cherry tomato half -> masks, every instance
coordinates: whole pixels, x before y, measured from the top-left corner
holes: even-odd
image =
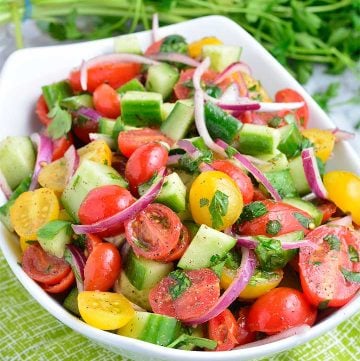
[[[97,245],[102,243],[103,241],[100,237],[94,234],[86,234],[86,238],[85,240],[87,256],[89,256]]]
[[[67,135],[53,141],[54,146],[53,147],[52,161],[54,161],[63,157],[68,148],[72,145],[73,145],[73,137],[71,133],[68,133]]]
[[[255,302],[250,308],[248,316],[248,323],[250,331],[258,331],[270,334],[278,333],[287,329],[305,324],[312,326],[316,320],[317,311],[307,300],[303,293],[295,289],[283,287],[273,289],[255,301]]]
[[[250,331],[248,324],[248,317],[250,308],[248,307],[241,307],[239,311],[237,322],[239,327],[239,331],[238,338],[237,340],[239,345],[241,345],[249,343],[255,341],[256,337],[256,332],[254,332]]]
[[[125,176],[129,182],[131,191],[137,195],[137,187],[141,184],[151,179],[155,172],[159,171],[163,167],[166,165],[168,158],[168,151],[165,146],[160,143],[152,142],[153,143],[148,143],[141,146],[134,151],[128,160],[125,170]]]
[[[119,252],[115,245],[111,243],[107,243],[103,243],[97,244],[87,259],[84,270],[84,287],[85,291],[108,291],[113,286],[119,275],[121,270],[121,257]]]
[[[87,87],[89,92],[93,92],[98,86],[104,83],[109,84],[112,88],[116,89],[131,80],[139,74],[141,69],[141,64],[133,63],[105,63],[100,65],[95,66],[88,69],[88,82]],[[70,73],[69,77],[69,81],[73,91],[78,92],[83,90],[80,83],[80,70],[75,70]]]
[[[160,141],[166,142],[169,146],[173,145],[174,141],[169,138],[162,133],[158,130],[153,129],[149,128],[142,128],[140,129],[136,129],[127,131],[123,131],[119,133],[118,140],[118,146],[121,153],[125,156],[129,158],[136,149],[143,145],[151,142]]]
[[[106,186],[101,186],[94,189],[89,192],[81,204],[78,213],[79,219],[82,224],[92,224],[109,217],[125,209],[135,202],[134,198],[128,190],[117,185],[104,185]],[[122,233],[124,230],[124,224],[120,224],[115,228],[98,233],[99,237],[104,237],[113,236]]]
[[[82,142],[86,143],[86,144],[90,142],[89,134],[92,133],[97,133],[98,131],[98,122],[95,121],[90,119],[74,118],[73,127],[73,132]]]
[[[190,235],[188,229],[184,226],[182,226],[180,233],[179,240],[178,242],[175,246],[170,252],[171,253],[162,260],[165,262],[169,262],[174,261],[180,259],[185,252],[190,243]]]
[[[165,260],[175,248],[178,243],[182,226],[180,219],[171,209],[161,204],[154,203],[147,206],[144,210],[140,212],[132,219],[126,222],[125,223],[125,230],[126,238],[132,247],[136,255],[155,260]]]
[[[61,293],[67,290],[73,285],[75,281],[75,277],[73,272],[71,269],[70,271],[59,283],[52,285],[41,284],[41,286],[45,291],[49,293],[56,294]]]
[[[161,39],[151,44],[146,50],[144,54],[146,55],[144,56],[149,56],[151,55],[158,54],[160,51],[161,46],[164,40],[165,39]]]
[[[254,187],[249,176],[246,174],[238,167],[229,161],[227,160],[216,160],[210,164],[214,169],[222,172],[227,174],[234,180],[242,194],[244,203],[247,204],[251,202],[253,198],[254,194]]]
[[[200,317],[216,304],[220,295],[219,279],[213,271],[209,269],[197,269],[199,270],[182,271],[182,278],[185,276],[189,281],[189,287],[183,291],[180,295],[171,291],[178,284],[177,277],[171,272],[168,277],[163,278],[150,292],[149,299],[153,312],[174,317],[182,321],[189,321],[194,318]]]
[[[235,318],[231,312],[227,309],[226,309],[213,319],[209,320],[208,324],[208,328],[209,338],[217,342],[217,346],[215,351],[225,351],[233,349],[238,343],[239,335],[239,328]]]
[[[44,98],[42,94],[38,99],[38,100],[36,104],[35,112],[39,120],[42,124],[46,126],[50,124],[51,120],[48,116],[49,110],[46,103]]]
[[[46,285],[54,285],[58,283],[70,273],[71,269],[70,265],[62,259],[51,255],[45,252],[38,243],[36,243],[31,245],[24,251],[22,261],[22,266],[25,273],[31,278],[36,281]]]
[[[118,117],[121,113],[120,102],[120,95],[109,85],[104,83],[98,86],[95,90],[93,94],[93,100],[95,109],[99,112],[102,116],[114,119]]]
[[[334,203],[330,202],[323,202],[323,203],[317,206],[317,207],[323,214],[322,223],[324,223],[328,221],[335,212],[336,214],[337,209],[336,205]]]
[[[317,245],[318,249],[312,249],[305,247],[300,249],[299,262],[301,284],[304,292],[310,302],[315,305],[324,307],[328,306],[333,307],[339,307],[347,303],[355,294],[360,288],[360,284],[347,281],[342,272],[360,272],[360,263],[357,258],[360,253],[360,238],[359,234],[343,226],[332,226],[324,225],[307,234],[307,238]]]

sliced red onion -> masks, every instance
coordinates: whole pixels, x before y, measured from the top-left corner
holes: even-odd
[[[64,155],[64,157],[66,161],[67,166],[66,183],[67,184],[74,174],[78,167],[79,163],[79,157],[74,145],[71,145],[67,150]]]
[[[0,189],[4,194],[7,200],[8,199],[11,197],[12,193],[12,191],[5,177],[0,168]]]
[[[277,191],[272,185],[266,177],[263,172],[260,171],[256,166],[252,164],[250,160],[248,159],[243,155],[238,152],[237,152],[232,156],[239,161],[244,168],[256,178],[259,182],[263,184],[266,189],[270,194],[276,201],[281,201],[281,197]],[[229,146],[227,143],[219,139],[215,142],[219,146],[224,150],[226,150]]]
[[[156,53],[158,54],[153,54],[149,55],[149,58],[154,60],[172,62],[180,63],[186,65],[193,67],[197,67],[200,63],[194,59],[186,55],[179,53]]]
[[[281,245],[284,250],[301,248],[302,247],[306,247],[317,248],[317,247],[314,243],[309,240],[305,239],[296,241],[285,241],[281,240],[281,236],[278,237],[280,238],[273,237],[272,239],[280,241]],[[257,246],[259,242],[255,237],[247,236],[235,236],[237,240],[237,244],[243,247],[251,249],[255,249]]]
[[[311,146],[310,148],[304,149],[301,154],[304,169],[306,178],[313,193],[318,197],[324,199],[328,199],[328,194],[322,181],[319,171],[314,151],[314,150]]]
[[[218,84],[233,74],[234,72],[245,73],[250,75],[251,71],[249,67],[246,63],[240,61],[231,64],[217,76],[214,82],[214,84]]]
[[[74,112],[72,113],[76,116],[84,117],[84,118],[88,119],[97,123],[102,117],[97,111],[91,108],[83,107]]]
[[[284,331],[271,336],[269,336],[261,340],[242,345],[243,346],[235,347],[234,350],[243,349],[261,346],[293,336],[302,334],[307,332],[311,327],[308,324],[304,324],[299,326],[293,327]]]
[[[200,152],[193,144],[190,140],[183,139],[181,140],[180,140],[176,143],[178,147],[184,150],[194,159],[198,158],[200,156]]]
[[[343,226],[347,227],[352,226],[352,216],[350,215],[344,217],[336,219],[326,224],[329,225],[334,225]]]
[[[86,91],[87,89],[88,73],[88,69],[95,66],[102,64],[109,63],[138,63],[143,64],[154,65],[158,64],[158,62],[143,56],[132,54],[124,53],[119,54],[113,54],[101,55],[88,60],[82,63],[80,70],[80,83],[83,90]]]
[[[42,134],[35,133],[30,137],[37,146],[37,156],[33,174],[31,182],[29,189],[31,191],[35,189],[38,185],[38,175],[42,167],[51,162],[52,158],[53,148],[53,143],[52,139]]]
[[[338,142],[346,140],[354,139],[355,135],[354,133],[339,129],[340,128],[336,128],[332,130],[332,134],[333,133],[335,137],[335,141]]]
[[[170,166],[178,164],[179,161],[182,156],[181,154],[175,154],[177,155],[172,155],[168,157],[167,166]]]
[[[113,150],[117,149],[116,148],[116,143],[114,139],[110,136],[106,134],[96,133],[89,133],[89,139],[92,141],[98,140],[102,140]]]
[[[158,40],[159,20],[158,15],[157,13],[154,13],[152,17],[152,28],[151,35],[153,44],[154,43]]]
[[[252,111],[259,110],[260,108],[260,104],[258,103],[250,103],[236,104],[220,103],[221,102],[217,103],[217,106],[225,110],[232,110],[240,113],[243,112],[248,111]]]
[[[159,180],[154,183],[144,195],[135,202],[125,209],[117,213],[112,216],[100,221],[90,225],[72,225],[73,230],[77,234],[93,233],[97,233],[112,229],[130,218],[134,217],[136,214],[144,209],[151,203],[154,201],[160,191],[163,184],[166,173],[166,168],[163,168],[158,172]]]
[[[215,169],[210,165],[208,163],[202,162],[199,166],[199,168],[201,172],[212,171]]]
[[[67,247],[71,255],[71,259],[69,259],[65,254],[65,259],[68,261],[71,266],[72,269],[75,276],[76,281],[78,290],[80,292],[84,290],[84,269],[86,262],[86,258],[84,254],[79,248],[72,244],[68,244]]]
[[[285,110],[293,110],[298,109],[304,106],[304,102],[293,102],[285,103],[265,102],[259,102],[260,108],[256,111],[261,112],[273,112]]]
[[[196,325],[204,323],[215,317],[227,308],[234,302],[241,292],[247,285],[255,270],[256,264],[256,258],[253,251],[249,250],[246,248],[241,248],[242,257],[240,266],[237,272],[236,276],[228,288],[224,292],[221,296],[216,304],[202,316],[191,319],[186,321],[186,324],[191,325]]]
[[[302,200],[308,201],[312,201],[312,200],[316,199],[316,195],[312,192],[302,197]]]
[[[238,103],[242,103],[251,102],[249,98],[247,97],[241,97],[239,93],[239,88],[233,83],[231,83],[219,99],[211,97],[209,99],[210,101],[228,104]]]

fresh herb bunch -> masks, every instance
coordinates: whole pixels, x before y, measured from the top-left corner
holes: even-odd
[[[66,40],[95,39],[133,31],[142,28],[149,29],[153,12],[157,12],[162,24],[178,23],[195,17],[218,14],[227,16],[235,21],[248,31],[258,40],[303,83],[307,81],[312,72],[314,63],[326,64],[330,73],[340,73],[346,68],[353,68],[360,57],[360,0],[184,0],[180,1],[176,0],[104,0],[100,1],[90,0],[32,0],[31,12],[27,9],[27,15],[38,22],[55,39]],[[0,24],[11,22],[15,23],[17,43],[21,47],[21,21],[25,13],[24,0],[3,0],[0,4]],[[78,16],[92,16],[93,26],[84,30],[79,27]]]

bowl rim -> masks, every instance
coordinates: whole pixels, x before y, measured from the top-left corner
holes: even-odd
[[[172,349],[100,330],[88,325],[67,311],[35,282],[27,276],[18,263],[18,259],[16,249],[16,236],[10,233],[1,226],[8,235],[7,239],[13,239],[13,243],[0,241],[0,246],[7,262],[15,275],[22,285],[39,304],[62,323],[79,333],[91,339],[111,347],[141,354],[151,355],[152,357],[167,358],[171,357],[172,360],[201,360],[216,361],[225,360],[230,361],[245,357],[249,359],[261,357],[282,351],[299,345],[318,337],[336,326],[360,310],[360,293],[347,304],[319,323],[313,326],[305,332],[260,346],[216,352],[202,351],[188,351]],[[58,48],[72,50],[70,49],[91,44],[102,44],[110,41],[114,38],[109,38],[92,41],[69,44],[64,44],[18,50],[9,56],[0,75],[0,95],[5,93],[3,78],[7,72],[7,68],[11,66],[12,62],[25,53],[42,52]],[[190,23],[210,22],[217,23],[226,23],[243,31],[271,58],[285,71],[281,65],[249,34],[239,25],[224,16],[211,15],[160,28],[170,31]],[[295,88],[300,90],[311,107],[317,110],[329,124],[333,124],[325,113],[306,92],[293,77],[290,86],[295,84]],[[348,142],[344,142],[343,146],[349,154],[353,156],[357,166],[360,170],[360,160],[355,152]],[[135,34],[150,34],[150,31],[143,31]]]

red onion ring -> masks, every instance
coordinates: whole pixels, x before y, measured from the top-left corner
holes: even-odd
[[[159,20],[158,15],[157,13],[154,13],[152,17],[152,28],[151,35],[153,44],[154,43],[158,40]]]
[[[160,191],[163,184],[166,173],[166,168],[163,168],[158,172],[159,180],[153,184],[145,194],[135,202],[125,209],[117,213],[112,216],[102,220],[90,225],[72,225],[73,230],[77,234],[93,233],[97,233],[102,232],[106,230],[110,230],[114,227],[132,217],[142,210],[148,205],[154,201]]]
[[[79,163],[79,157],[74,145],[71,145],[67,150],[64,155],[64,157],[66,161],[67,166],[66,183],[67,184],[74,174],[78,167]]]
[[[155,54],[149,55],[149,58],[155,60],[162,61],[175,62],[179,63],[193,67],[197,67],[200,63],[194,59],[186,55],[179,53],[159,53]]]
[[[333,221],[326,223],[329,225],[334,225],[343,226],[347,227],[352,226],[352,217],[353,216],[349,215],[347,216],[333,220]]]
[[[0,171],[0,189],[4,194],[7,200],[8,199],[11,197],[12,193],[12,191],[6,179],[1,170]]]
[[[171,166],[177,164],[178,164],[179,161],[182,156],[181,154],[175,154],[177,155],[172,155],[168,157],[167,166]]]
[[[195,159],[199,157],[201,152],[194,146],[190,140],[183,139],[178,141],[176,143],[178,147],[186,151],[191,157],[191,158]]]
[[[81,107],[81,108],[74,112],[73,111],[74,116],[78,116],[86,118],[97,123],[99,122],[100,118],[102,118],[102,116],[95,110],[91,108],[83,107]]]
[[[210,164],[203,162],[199,165],[199,167],[200,171],[203,172],[209,171],[213,171],[214,169]]]
[[[327,191],[322,181],[317,164],[316,158],[315,156],[314,149],[311,147],[303,150],[301,154],[304,169],[306,178],[313,193],[318,197],[323,199],[327,199],[328,197]]]
[[[332,130],[332,134],[333,133],[335,137],[335,141],[338,142],[346,140],[354,139],[355,135],[354,133],[339,129],[340,128],[336,128]]]
[[[84,254],[79,248],[74,245],[68,243],[67,248],[70,253],[72,258],[71,260],[67,260],[70,264],[75,277],[78,290],[80,292],[84,290],[84,269],[86,262],[86,258]]]
[[[293,110],[298,109],[304,106],[304,102],[297,102],[281,103],[263,102],[259,102],[260,108],[256,111],[261,112],[273,112],[285,110]]]
[[[214,83],[215,84],[217,85],[230,76],[235,72],[245,73],[250,75],[251,73],[250,67],[245,63],[240,61],[231,64],[216,77]]]

